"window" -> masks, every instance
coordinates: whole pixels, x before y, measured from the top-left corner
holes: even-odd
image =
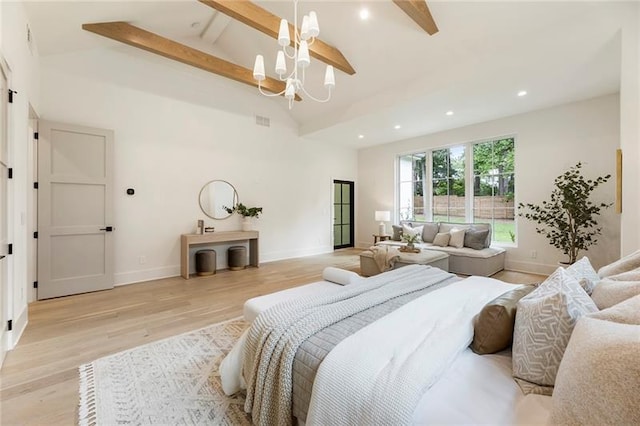
[[[487,141],[475,142],[419,153],[398,156],[398,212],[400,220],[427,220],[453,222],[491,223],[493,231],[493,242],[514,243],[516,238],[514,201],[515,179],[514,157],[516,140],[512,137]]]
[[[514,177],[514,138],[508,138],[473,144],[474,182],[473,217],[475,222],[487,222],[492,224],[493,240],[499,242],[515,242]]]
[[[465,146],[457,146],[451,148],[431,151],[432,163],[432,221],[456,222],[466,223],[465,200]]]

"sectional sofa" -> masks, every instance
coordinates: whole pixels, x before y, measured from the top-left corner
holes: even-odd
[[[398,226],[394,226],[394,234],[391,240],[381,242],[377,245],[385,245],[402,246],[407,244],[401,238],[402,225],[406,225],[414,229],[422,226],[422,242],[415,246],[425,250],[434,250],[449,254],[449,271],[453,273],[467,275],[490,276],[504,269],[506,249],[491,246],[491,225],[484,223],[463,223],[408,221],[404,221]],[[434,240],[438,234],[451,234],[452,229],[453,231],[465,229],[464,245],[460,247],[434,245]]]

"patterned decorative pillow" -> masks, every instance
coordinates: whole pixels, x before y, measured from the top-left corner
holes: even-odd
[[[446,247],[449,243],[450,237],[450,233],[448,232],[446,233],[438,233],[434,239],[433,241],[433,245],[442,247]]]
[[[598,310],[595,304],[576,280],[562,268],[558,268],[551,276],[530,294],[520,300],[517,306],[513,343],[513,375],[518,379],[542,386],[553,387],[558,369],[575,324],[580,317]],[[540,389],[536,390],[528,386],[520,386],[525,393],[540,393]],[[550,389],[546,389],[541,393],[549,393]]]
[[[418,240],[415,242],[422,242],[422,238],[423,228],[422,226],[414,227],[410,227],[405,224],[402,225],[403,229],[403,236],[418,236]]]
[[[450,237],[449,244],[447,245],[457,248],[462,248],[464,244],[464,238],[466,230],[464,229],[459,229],[455,228],[451,230],[450,231]]]
[[[595,287],[600,281],[600,277],[592,266],[588,258],[584,257],[567,268],[566,271],[577,280],[586,292],[590,295]]]

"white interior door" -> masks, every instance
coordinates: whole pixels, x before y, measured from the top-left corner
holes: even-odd
[[[39,125],[38,161],[38,300],[42,299],[113,288],[113,239],[112,235],[113,205],[112,196],[113,168],[113,131],[41,121]]]
[[[9,284],[8,279],[8,206],[9,202],[8,191],[8,92],[8,80],[5,74],[2,66],[0,66],[0,174],[0,322],[0,364],[1,366],[6,353],[7,345],[7,318],[8,302],[7,297]]]

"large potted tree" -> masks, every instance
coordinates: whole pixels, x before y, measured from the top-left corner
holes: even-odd
[[[554,180],[554,188],[548,201],[543,201],[540,205],[528,203],[519,203],[518,207],[520,216],[537,223],[536,232],[545,236],[553,246],[559,249],[567,256],[569,265],[575,263],[581,250],[586,250],[597,242],[597,236],[602,234],[602,228],[598,226],[597,219],[603,209],[608,208],[612,204],[600,203],[595,203],[589,199],[595,189],[609,180],[611,175],[602,176],[595,179],[587,179],[581,174],[582,164],[579,162]]]

